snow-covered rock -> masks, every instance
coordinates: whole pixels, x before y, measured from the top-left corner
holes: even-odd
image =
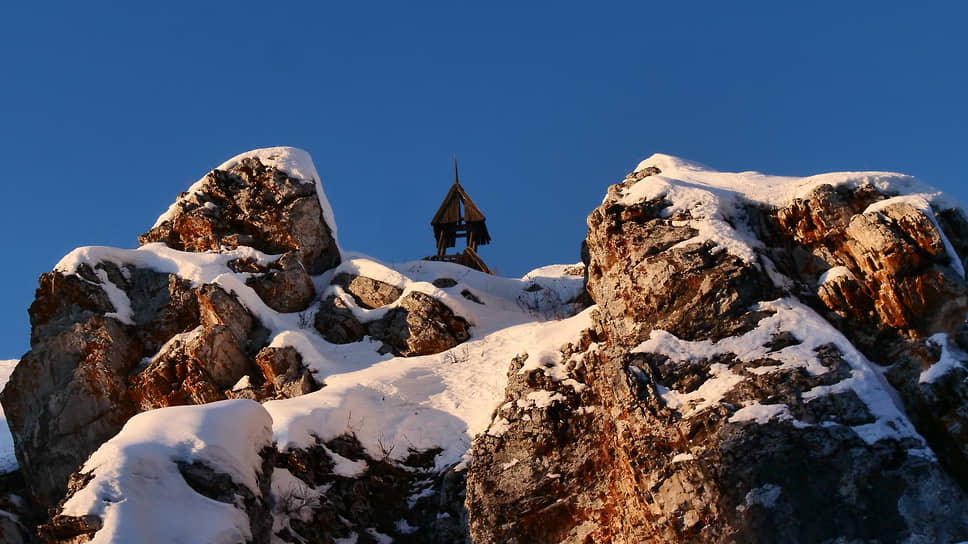
[[[279,449],[260,453],[269,481],[275,460],[312,459],[320,466],[307,468],[331,485],[345,488],[344,500],[319,501],[303,518],[338,520],[331,536],[404,535],[428,541],[438,534],[466,534],[466,515],[456,495],[463,492],[463,473],[453,469],[465,456],[472,436],[484,429],[504,386],[507,362],[538,339],[559,342],[573,326],[547,320],[581,311],[582,277],[546,271],[535,277],[549,286],[536,295],[535,279],[500,279],[448,263],[419,262],[388,266],[364,256],[339,253],[332,214],[308,154],[288,147],[252,151],[229,160],[183,193],[134,250],[99,247],[79,248],[63,258],[51,273],[43,275],[31,313],[32,347],[15,370],[2,397],[31,498],[38,507],[54,507],[67,493],[71,499],[45,527],[49,539],[67,540],[89,533],[100,541],[130,541],[129,527],[148,506],[146,489],[128,485],[140,461],[113,465],[122,449],[127,460],[138,458],[138,441],[158,464],[168,455],[190,486],[203,490],[224,480],[224,468],[183,456],[165,433],[132,431],[125,422],[143,429],[168,421],[179,438],[202,432],[192,418],[224,399],[279,400],[267,404]],[[378,488],[389,473],[397,484],[378,511],[393,512],[393,518],[367,517],[369,527],[357,528],[347,520],[360,517],[353,489]],[[361,334],[342,346],[327,341],[333,331],[324,325],[328,301],[339,300],[349,321],[365,324]],[[105,508],[100,499],[109,488],[140,496],[122,508]],[[247,537],[239,512],[226,511],[226,534]],[[314,531],[296,521],[282,524],[292,540]],[[218,434],[207,433],[212,448],[234,449]],[[261,412],[238,408],[228,411],[247,421]],[[309,473],[294,465],[286,465],[297,480]],[[242,483],[257,497],[253,482]]]
[[[231,400],[199,406],[168,407],[139,414],[129,420],[118,434],[99,448],[82,466],[56,516],[41,531],[51,540],[64,541],[82,535],[91,535],[93,543],[153,541],[158,542],[198,542],[232,544],[245,541],[266,541],[271,525],[268,512],[271,466],[265,466],[266,456],[263,451],[272,447],[271,417],[259,404],[246,400]]]
[[[294,250],[307,271],[317,275],[339,263],[340,257],[333,214],[311,159],[305,151],[285,146],[257,150],[238,155],[219,166],[189,188],[156,222],[150,231],[139,237],[140,243],[162,242],[174,249],[200,252],[246,246],[271,254],[281,254]]]
[[[389,263],[338,249],[334,218],[308,154],[290,147],[245,152],[222,165],[183,193],[134,250],[79,247],[42,278],[32,310],[32,349],[20,362],[2,396],[25,482],[38,506],[59,506],[42,530],[51,541],[131,542],[149,534],[157,542],[515,542],[952,541],[968,539],[968,444],[961,429],[968,425],[968,350],[967,223],[957,204],[910,177],[886,173],[845,173],[796,178],[722,172],[661,154],[645,160],[590,214],[583,264],[544,266],[519,279],[497,277],[447,262]]]
[[[477,436],[467,485],[472,539],[479,543],[821,541],[937,542],[963,540],[968,533],[966,479],[965,396],[963,353],[947,340],[962,332],[967,306],[962,260],[966,222],[957,204],[909,177],[884,173],[847,173],[785,179],[751,172],[728,173],[658,154],[645,161],[622,183],[611,187],[602,205],[589,215],[587,245],[588,290],[597,305],[593,327],[562,352],[569,357],[564,369],[539,365],[511,379],[494,425],[501,430]],[[550,391],[560,400],[541,409],[527,400]],[[579,390],[564,386],[565,377],[584,386]]]

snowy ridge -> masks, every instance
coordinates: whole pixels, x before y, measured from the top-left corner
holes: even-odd
[[[54,269],[68,275],[84,264],[93,267],[102,262],[141,267],[179,276],[196,286],[208,283],[218,285],[230,292],[271,331],[270,347],[292,346],[301,354],[303,361],[327,386],[315,394],[266,404],[274,422],[275,438],[280,445],[307,446],[314,435],[329,437],[354,431],[370,452],[379,451],[378,441],[399,443],[398,454],[405,455],[407,445],[422,448],[442,446],[446,453],[437,460],[444,466],[461,457],[469,444],[468,436],[485,429],[506,385],[506,367],[512,357],[526,351],[557,356],[557,349],[589,324],[588,312],[562,322],[552,319],[573,313],[568,302],[583,291],[582,276],[554,275],[565,266],[539,270],[523,279],[501,278],[453,264],[424,261],[388,265],[358,254],[349,254],[340,266],[313,279],[322,298],[343,289],[328,282],[339,273],[360,274],[402,288],[405,294],[415,291],[433,295],[473,325],[471,340],[445,353],[422,357],[398,358],[377,353],[380,343],[370,340],[336,346],[323,339],[313,327],[306,312],[283,314],[269,308],[245,281],[247,274],[232,271],[226,263],[239,257],[268,263],[273,258],[246,246],[220,253],[194,253],[174,250],[158,242],[130,250],[96,246],[77,248],[61,260]],[[361,320],[377,319],[395,304],[373,310],[358,307],[350,295],[343,300]],[[128,310],[127,297],[119,291],[111,299],[120,314]],[[451,278],[459,283],[443,290],[430,283],[437,278]],[[481,303],[472,302],[459,294],[465,289],[477,296]],[[428,426],[427,416],[439,412],[440,417]],[[419,405],[426,409],[412,414],[408,408]]]
[[[635,172],[640,172],[650,167],[657,167],[662,173],[645,177],[623,190],[619,202],[626,205],[662,197],[672,204],[662,212],[665,216],[675,218],[682,214],[690,226],[699,232],[695,237],[680,243],[677,247],[710,241],[723,250],[749,263],[757,263],[756,251],[762,244],[735,219],[742,219],[741,204],[756,203],[776,207],[787,205],[795,199],[806,198],[816,187],[824,185],[856,187],[869,184],[885,194],[903,194],[906,202],[912,203],[934,222],[934,214],[929,210],[964,209],[959,201],[910,176],[886,172],[849,172],[829,173],[806,177],[773,176],[751,171],[738,173],[720,172],[700,164],[662,154],[654,154],[636,167]],[[953,266],[963,271],[957,259],[953,258]],[[947,247],[951,247],[950,241],[943,239]]]
[[[834,172],[805,177],[767,175],[753,171],[735,173],[717,171],[704,165],[660,153],[656,153],[638,164],[635,173],[654,165],[661,170],[661,174],[640,180],[636,185],[658,178],[667,178],[699,189],[725,191],[753,202],[776,206],[782,206],[798,198],[806,198],[817,187],[821,185],[856,187],[868,184],[885,193],[912,195],[923,195],[931,205],[941,210],[963,207],[958,200],[911,176],[897,173],[873,171],[861,172]]]
[[[272,416],[277,444],[281,449],[310,446],[314,441],[314,436],[331,437],[353,432],[368,451],[379,452],[382,444],[396,445],[390,457],[400,459],[407,456],[407,447],[422,449],[438,446],[444,450],[435,460],[436,469],[443,469],[459,461],[468,449],[473,436],[487,429],[494,409],[502,402],[507,381],[507,366],[514,356],[526,352],[538,359],[560,360],[559,347],[575,338],[580,331],[591,324],[589,310],[566,320],[514,325],[469,341],[443,353],[422,357],[390,358],[355,371],[328,376],[325,387],[316,392],[292,399],[267,402],[264,406]]]

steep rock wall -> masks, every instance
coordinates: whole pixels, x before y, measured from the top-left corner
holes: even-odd
[[[673,185],[653,197],[630,199],[635,183],[663,174],[661,168],[645,167],[610,189],[604,203],[590,215],[586,248],[589,292],[599,308],[595,328],[564,350],[570,361],[565,370],[534,368],[523,374],[513,366],[506,398],[489,431],[475,439],[468,488],[471,534],[480,543],[795,542],[953,542],[968,536],[968,498],[959,469],[965,438],[957,434],[966,405],[959,378],[964,374],[954,340],[965,317],[964,280],[951,258],[935,219],[951,233],[964,231],[957,214],[928,214],[903,202],[868,211],[868,204],[893,197],[863,183],[841,189],[832,200],[830,186],[816,189],[822,203],[797,200],[787,207],[746,203],[703,216],[702,203],[724,201],[722,188],[702,194],[693,207],[676,202],[675,171],[655,183]],[[837,266],[850,267],[851,291],[835,291],[819,276]],[[901,392],[908,414],[898,410],[876,364],[893,364],[886,374]],[[940,360],[952,367],[931,383],[921,375]],[[884,360],[883,338],[892,339],[891,354],[903,348],[908,356]],[[732,241],[748,242],[756,232],[762,241],[735,249]]]

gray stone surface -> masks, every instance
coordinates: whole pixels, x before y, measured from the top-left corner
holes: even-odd
[[[344,274],[340,274],[333,279],[332,283],[340,286],[353,297],[358,305],[364,308],[371,309],[381,307],[395,302],[402,294],[402,290],[387,283],[364,276]]]
[[[263,301],[271,308],[281,313],[287,313],[303,311],[309,307],[316,295],[314,286],[308,273],[300,261],[297,252],[289,252],[273,263],[269,268],[260,270],[247,280],[246,284],[254,289]]]
[[[141,358],[140,346],[117,320],[94,316],[37,343],[19,362],[2,394],[4,410],[14,441],[18,458],[34,500],[43,507],[52,507],[63,495],[68,476],[102,443],[115,434],[127,419],[135,413],[135,408],[127,396],[126,376]]]
[[[363,324],[355,317],[353,313],[339,297],[331,295],[321,302],[314,319],[314,325],[317,331],[328,341],[335,344],[343,344],[360,341],[367,333]]]
[[[400,298],[401,291],[377,280],[361,277],[351,278],[347,277],[340,280],[355,291],[354,298],[360,305],[399,303],[380,318],[365,322],[360,322],[343,300],[333,294],[321,302],[315,317],[315,328],[329,342],[340,344],[360,341],[366,335],[384,343],[385,350],[399,356],[429,355],[447,350],[467,340],[470,336],[470,324],[440,301],[424,293],[412,292]]]
[[[293,348],[288,346],[284,348],[263,348],[254,359],[267,383],[271,385],[275,398],[290,398],[309,393],[318,389],[319,387],[311,373],[303,364],[301,355]]]
[[[403,297],[398,307],[392,309],[381,319],[367,323],[367,330],[369,335],[386,343],[396,355],[403,356],[428,355],[445,351],[469,339],[469,323],[440,301],[426,294],[418,292],[412,292]]]

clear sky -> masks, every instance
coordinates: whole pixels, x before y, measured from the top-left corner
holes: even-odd
[[[434,247],[429,221],[452,180],[451,154],[458,154],[464,187],[487,216],[493,242],[479,252],[500,274],[517,276],[544,264],[578,261],[585,219],[608,187],[654,151],[677,155],[723,170],[803,175],[840,170],[889,170],[912,174],[967,201],[964,167],[968,125],[968,4],[961,2],[339,2],[4,2],[0,7],[0,161],[3,255],[0,358],[17,358],[29,347],[27,312],[38,278],[74,247],[91,244],[131,248],[178,193],[226,158],[255,147],[295,145],[311,152],[336,215],[341,245],[391,262],[427,256]]]

